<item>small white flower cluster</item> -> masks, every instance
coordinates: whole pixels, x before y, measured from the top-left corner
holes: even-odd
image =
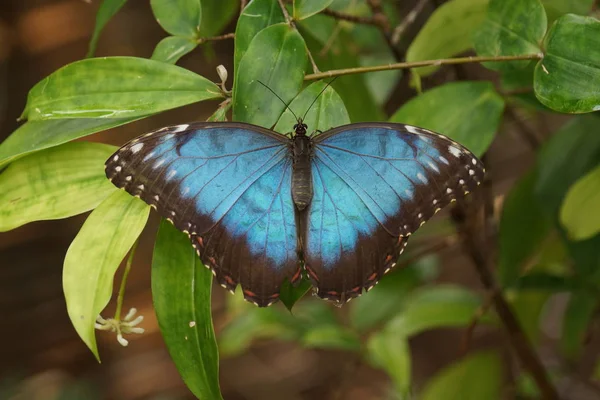
[[[106,331],[117,332],[117,341],[123,346],[127,346],[129,342],[123,338],[123,334],[129,334],[131,333],[140,334],[144,333],[144,329],[136,326],[144,320],[142,314],[134,319],[135,314],[137,313],[137,309],[131,308],[126,316],[121,320],[117,320],[112,318],[106,319],[99,315],[96,320],[95,327],[97,329]]]

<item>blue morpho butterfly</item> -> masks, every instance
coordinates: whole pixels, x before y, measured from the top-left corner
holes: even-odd
[[[245,298],[259,306],[268,306],[278,300],[281,285],[286,278],[293,284],[299,283],[304,271],[321,298],[344,303],[373,287],[384,274],[394,267],[411,234],[444,206],[473,190],[483,180],[484,170],[482,163],[463,146],[440,134],[413,126],[394,123],[358,123],[337,127],[317,135],[307,135],[308,126],[298,117],[293,133],[288,137],[258,126],[233,122],[199,122],[168,127],[140,136],[124,145],[106,162],[106,175],[115,185],[144,200],[189,237],[203,263],[212,270],[219,284],[232,291],[240,284]]]

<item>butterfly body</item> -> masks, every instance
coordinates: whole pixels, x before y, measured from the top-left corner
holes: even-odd
[[[240,123],[197,123],[164,128],[132,140],[120,149],[106,162],[106,175],[115,185],[144,200],[188,236],[204,264],[212,270],[219,284],[232,292],[240,284],[245,298],[260,306],[267,306],[278,300],[280,286],[285,279],[297,284],[305,273],[314,285],[319,297],[343,303],[370,289],[394,266],[411,233],[443,207],[473,190],[483,178],[484,170],[480,161],[461,145],[439,134],[409,125],[386,123],[368,123],[345,125],[311,137],[306,134],[306,126],[300,120],[290,138],[261,127]]]

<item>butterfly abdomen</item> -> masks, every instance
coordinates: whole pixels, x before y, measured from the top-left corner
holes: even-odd
[[[311,170],[311,147],[310,138],[304,135],[296,135],[293,140],[293,159],[292,182],[291,186],[293,202],[299,210],[305,209],[310,203],[313,196],[313,186]]]

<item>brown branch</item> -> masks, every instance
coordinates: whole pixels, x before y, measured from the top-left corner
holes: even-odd
[[[452,216],[457,228],[464,250],[471,258],[482,284],[491,295],[492,302],[506,332],[510,343],[522,366],[529,372],[536,383],[545,400],[558,400],[559,396],[551,382],[542,363],[504,296],[496,281],[494,276],[490,271],[487,250],[487,243],[481,240],[481,236],[476,228],[475,218],[468,218],[464,205],[458,204],[452,211]]]
[[[201,44],[212,41],[216,41],[230,39],[234,39],[235,37],[235,33],[226,33],[228,34],[224,34],[216,36],[203,38],[200,38],[196,40],[197,44]]]
[[[411,11],[407,14],[400,24],[395,27],[391,35],[391,43],[395,46],[397,45],[402,35],[414,22],[419,14],[423,9],[425,5],[430,1],[428,0],[419,0],[415,5]]]
[[[542,53],[516,56],[503,56],[487,57],[473,56],[444,59],[429,60],[410,62],[404,62],[368,67],[358,67],[327,71],[319,73],[309,74],[305,76],[304,80],[316,80],[331,77],[353,74],[391,70],[412,68],[435,65],[449,65],[469,63],[490,62],[495,62],[521,60],[538,60],[544,58]]]
[[[342,12],[337,11],[330,9],[325,9],[321,11],[322,14],[327,15],[339,20],[343,20],[355,23],[370,25],[378,26],[379,22],[372,17],[360,16],[353,15]]]
[[[404,59],[404,56],[400,50],[396,46],[393,42],[391,37],[389,20],[387,16],[384,12],[380,0],[367,0],[367,3],[371,10],[373,15],[373,19],[376,25],[380,30],[386,41],[396,60],[399,61]]]

